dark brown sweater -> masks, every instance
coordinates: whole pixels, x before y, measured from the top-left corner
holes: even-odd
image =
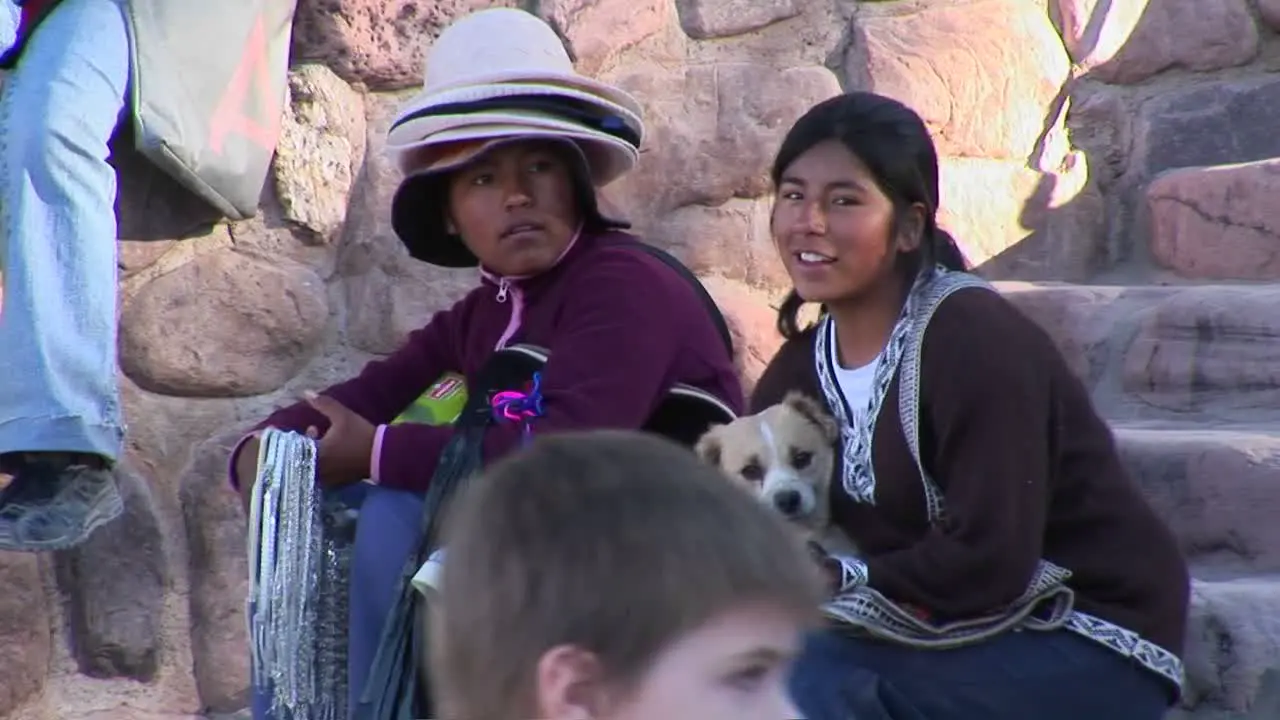
[[[1096,412],[1082,383],[1073,375],[1048,335],[997,293],[982,289],[963,289],[943,302],[925,330],[921,368],[921,456],[926,469],[945,493],[945,527],[929,527],[923,487],[900,425],[897,376],[888,390],[877,418],[871,447],[876,480],[875,505],[855,502],[836,480],[832,484],[833,518],[864,552],[870,586],[896,601],[921,606],[944,618],[972,618],[1005,607],[1025,591],[1040,558],[1071,570],[1077,609],[1133,631],[1177,655],[1182,654],[1189,593],[1189,574],[1172,534],[1141,495],[1121,465],[1110,430]],[[797,390],[823,401],[814,361],[813,329],[783,345],[757,384],[750,403],[753,413],[779,402],[788,391]]]

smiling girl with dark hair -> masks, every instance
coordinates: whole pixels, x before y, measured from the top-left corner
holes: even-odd
[[[792,676],[796,703],[809,720],[1027,720],[1158,720],[1180,689],[1189,577],[1174,539],[1125,474],[1109,430],[1048,336],[979,278],[968,273],[953,239],[937,227],[938,162],[930,134],[916,113],[892,99],[861,91],[837,97],[813,107],[787,134],[774,164],[773,236],[795,288],[779,311],[778,328],[787,340],[766,370],[752,397],[752,412],[774,405],[793,389],[821,398],[842,427],[831,513],[865,555],[826,559],[835,593],[827,609],[833,628],[812,637]],[[805,302],[822,306],[817,324],[802,326],[797,318]]]

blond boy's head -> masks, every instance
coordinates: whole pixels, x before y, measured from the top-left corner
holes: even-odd
[[[531,718],[617,720],[646,717],[750,720],[795,717],[785,694],[785,673],[803,632],[816,618],[823,584],[799,541],[781,520],[682,447],[648,435],[607,431],[564,435],[541,440],[477,478],[454,506],[448,525],[439,620],[432,629],[431,677],[439,716],[457,720],[524,720]]]

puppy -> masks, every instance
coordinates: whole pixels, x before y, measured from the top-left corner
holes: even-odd
[[[838,425],[817,401],[793,391],[781,402],[757,414],[740,418],[729,424],[714,426],[700,438],[694,449],[703,460],[720,468],[766,504],[781,513],[804,533],[807,539],[829,553],[857,556],[857,549],[844,533],[830,522],[830,485],[835,465],[835,450],[839,435]]]

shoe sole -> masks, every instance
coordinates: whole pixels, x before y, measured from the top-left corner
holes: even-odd
[[[99,502],[92,504],[83,524],[79,527],[77,532],[67,534],[44,541],[22,540],[0,536],[0,551],[17,552],[51,552],[71,549],[84,543],[96,530],[120,517],[123,513],[123,499],[117,484],[113,481],[105,497]]]

